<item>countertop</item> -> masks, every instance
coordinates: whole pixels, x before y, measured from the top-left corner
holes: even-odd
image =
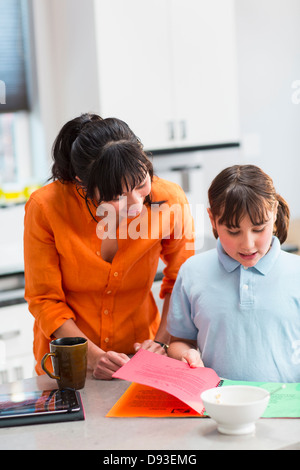
[[[85,411],[85,420],[81,421],[23,426],[0,429],[0,450],[7,450],[116,450],[130,451],[133,455],[135,450],[170,450],[177,451],[218,450],[300,450],[300,419],[260,419],[256,425],[256,430],[253,435],[237,436],[227,436],[218,433],[215,422],[209,418],[106,418],[105,415],[122,395],[130,384],[124,381],[116,379],[109,381],[98,381],[88,375],[85,388],[80,391]],[[45,376],[40,376],[0,386],[0,393],[6,393],[10,391],[49,389],[56,388],[56,382]]]

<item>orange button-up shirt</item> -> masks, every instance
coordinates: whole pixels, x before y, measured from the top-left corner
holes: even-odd
[[[52,334],[58,328],[68,319],[73,319],[84,334],[93,342],[105,351],[112,350],[129,354],[134,353],[133,344],[154,337],[160,322],[160,316],[151,291],[152,284],[157,270],[159,257],[166,263],[160,294],[161,299],[171,292],[180,266],[190,256],[194,254],[193,247],[192,221],[186,197],[181,188],[176,184],[154,177],[151,190],[152,201],[167,201],[160,206],[145,206],[138,225],[137,218],[127,220],[127,236],[121,235],[117,231],[118,249],[111,264],[101,258],[101,240],[96,233],[97,223],[92,217],[82,196],[74,184],[55,181],[34,192],[27,203],[25,209],[24,249],[25,269],[25,295],[30,311],[35,318],[34,331],[34,351],[37,374],[43,374],[40,363],[44,354],[48,352]],[[178,223],[181,213],[184,217],[183,227],[189,226],[187,237],[185,228],[179,236]],[[173,207],[179,208],[179,218],[173,217]],[[96,209],[91,205],[92,213],[96,214]]]

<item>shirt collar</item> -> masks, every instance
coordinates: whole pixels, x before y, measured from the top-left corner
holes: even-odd
[[[277,237],[273,236],[270,250],[268,252],[264,257],[260,259],[254,267],[248,269],[255,269],[261,273],[261,274],[266,275],[270,271],[273,266],[279,255],[281,250],[280,243]],[[227,272],[231,272],[241,265],[239,262],[227,255],[223,248],[219,239],[217,241],[217,251],[219,259],[221,263]]]

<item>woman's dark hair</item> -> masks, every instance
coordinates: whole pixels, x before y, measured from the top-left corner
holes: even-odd
[[[213,181],[208,191],[208,195],[210,207],[213,218],[221,224],[234,228],[239,227],[240,222],[247,213],[253,225],[261,225],[267,221],[267,211],[273,211],[278,201],[277,216],[274,227],[274,233],[282,243],[286,240],[288,232],[290,212],[289,207],[285,200],[276,192],[272,179],[258,167],[253,165],[235,165],[225,169],[219,173]],[[218,236],[216,230],[212,229],[216,239]]]
[[[153,176],[153,167],[145,152],[141,143],[125,122],[116,118],[110,118],[102,119],[99,115],[87,113],[75,118],[64,125],[55,140],[52,153],[54,162],[52,168],[52,175],[51,179],[63,182],[71,182],[81,186],[85,193],[85,198],[94,201],[96,188],[99,192],[101,198],[97,202],[109,201],[122,194],[125,187],[129,192],[141,183],[149,172],[151,180]],[[145,202],[151,202],[149,198]]]

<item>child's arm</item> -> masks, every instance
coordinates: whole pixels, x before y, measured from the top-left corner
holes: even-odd
[[[204,367],[199,350],[197,348],[197,342],[193,340],[188,340],[181,338],[173,337],[172,335],[170,342],[168,350],[168,356],[172,357],[172,358],[187,362],[191,367]]]

